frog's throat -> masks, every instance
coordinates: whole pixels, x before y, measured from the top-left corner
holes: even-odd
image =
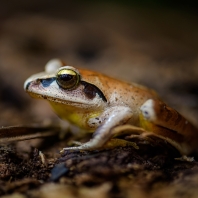
[[[91,118],[95,118],[101,115],[101,111],[95,111],[87,109],[85,110],[77,107],[69,106],[57,103],[51,102],[50,103],[55,112],[61,119],[69,121],[71,123],[76,125],[81,128],[85,129],[89,131],[93,131],[98,127],[91,127],[88,123],[88,122]]]

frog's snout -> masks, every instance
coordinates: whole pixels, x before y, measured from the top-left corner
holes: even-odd
[[[26,82],[28,83],[24,83],[24,89],[25,91],[28,90],[29,86],[30,86],[31,82]]]

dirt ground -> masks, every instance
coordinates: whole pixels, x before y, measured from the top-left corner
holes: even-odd
[[[125,80],[142,84],[156,90],[164,101],[176,109],[191,121],[198,127],[198,42],[197,38],[198,32],[198,17],[196,7],[181,3],[180,6],[164,4],[129,4],[116,1],[116,3],[98,1],[94,3],[89,2],[59,1],[55,3],[46,0],[27,2],[23,0],[11,3],[2,0],[0,9],[0,126],[10,126],[22,124],[28,124],[52,121],[56,123],[59,119],[53,112],[46,101],[35,100],[29,97],[23,90],[23,83],[31,75],[44,70],[45,63],[52,58],[60,58],[64,60],[70,65],[92,69]],[[60,154],[59,151],[73,140],[85,142],[92,136],[75,137],[68,133],[63,139],[57,135],[41,139],[29,140],[8,144],[2,144],[0,148],[0,197],[37,197],[41,198],[48,197],[93,197],[97,198],[104,197],[161,197],[197,197],[198,166],[196,153],[194,162],[179,161],[179,152],[161,139],[155,139],[150,142],[136,140],[139,150],[131,146],[85,152],[67,152]]]

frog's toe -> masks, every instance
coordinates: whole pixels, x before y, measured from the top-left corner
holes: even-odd
[[[87,143],[83,144],[79,145],[81,146],[72,147],[68,147],[64,148],[59,152],[63,152],[67,150],[73,150],[73,151],[77,150],[75,151],[80,150],[92,150],[93,148],[88,144],[90,143]]]
[[[61,150],[60,153],[63,153],[65,151],[71,151],[82,150],[81,146],[77,146],[79,147],[66,147]]]

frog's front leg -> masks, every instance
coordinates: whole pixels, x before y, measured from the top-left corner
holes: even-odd
[[[101,147],[115,134],[113,130],[116,126],[122,125],[126,123],[130,120],[133,114],[132,113],[131,109],[128,107],[119,106],[117,107],[113,107],[108,109],[101,117],[102,120],[104,120],[100,126],[97,129],[93,135],[93,138],[88,142],[77,147],[71,147],[63,148],[63,150],[90,150],[97,149]]]

